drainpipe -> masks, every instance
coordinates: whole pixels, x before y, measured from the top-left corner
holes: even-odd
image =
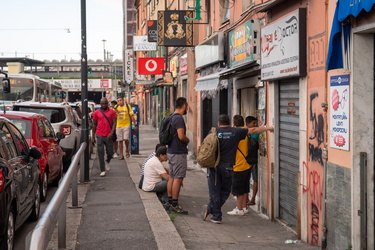
[[[325,103],[322,103],[321,105],[323,109],[324,113],[324,120],[326,121],[325,126],[325,131],[326,131],[324,139],[323,160],[323,170],[324,178],[323,187],[322,208],[323,212],[322,225],[322,230],[321,249],[327,249],[327,235],[326,212],[326,199],[327,175],[328,153],[328,138],[327,134],[328,130],[328,118],[327,111],[329,106],[327,101],[329,97],[329,92],[327,79],[328,75],[327,71],[325,71],[325,94],[326,92],[325,99]],[[328,30],[328,10],[329,1],[325,0],[326,13],[325,30]],[[326,34],[326,44],[328,44],[328,38]]]

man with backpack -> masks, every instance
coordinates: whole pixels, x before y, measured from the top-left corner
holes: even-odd
[[[128,158],[130,157],[129,144],[130,144],[129,140],[131,128],[131,121],[135,125],[135,129],[138,129],[134,115],[132,107],[127,103],[125,103],[125,101],[122,97],[118,97],[117,102],[118,105],[114,106],[114,109],[117,115],[117,124],[116,128],[117,142],[119,147],[120,153],[119,160],[123,160],[124,158],[124,144],[125,142],[125,147],[126,153],[125,155],[127,159]]]
[[[221,208],[229,196],[231,191],[232,181],[233,166],[235,163],[236,152],[239,141],[245,139],[248,134],[260,133],[267,131],[273,131],[273,127],[247,128],[236,128],[230,126],[230,120],[229,115],[223,114],[218,116],[218,123],[217,134],[220,146],[220,160],[218,166],[215,168],[208,168],[207,173],[209,192],[209,196],[210,200],[208,205],[204,205],[202,213],[202,219],[206,220],[209,214],[212,214],[210,221],[216,224],[221,224],[222,220],[222,215]]]
[[[251,168],[252,166],[247,162],[246,157],[248,154],[248,136],[239,142],[237,148],[236,154],[235,163],[233,167],[233,172],[232,195],[237,196],[237,206],[231,211],[227,212],[228,215],[233,215],[242,216],[248,212],[246,204],[247,202],[247,198],[249,191],[249,185]],[[244,128],[245,123],[243,117],[240,115],[235,115],[233,118],[233,123],[234,127],[240,128]]]
[[[182,116],[187,114],[188,106],[187,100],[183,97],[176,98],[175,109],[174,114],[171,115],[171,134],[174,136],[170,143],[168,143],[168,148],[167,153],[169,162],[170,176],[168,182],[168,201],[171,206],[169,211],[181,214],[187,214],[188,212],[182,209],[178,203],[179,195],[183,180],[186,176],[187,166],[187,155],[188,153],[187,146],[189,142],[189,139],[186,135],[186,129],[185,122]]]

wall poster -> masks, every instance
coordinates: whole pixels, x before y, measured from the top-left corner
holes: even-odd
[[[349,102],[349,89],[350,75],[340,75],[336,76],[331,76],[330,81],[330,140],[330,147],[349,151],[349,119],[350,115]]]

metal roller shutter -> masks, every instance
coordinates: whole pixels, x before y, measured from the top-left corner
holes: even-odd
[[[280,82],[279,89],[279,125],[280,123],[279,140],[279,218],[292,228],[296,228],[297,224],[297,173],[299,170],[299,90],[298,79],[296,82],[286,81]]]

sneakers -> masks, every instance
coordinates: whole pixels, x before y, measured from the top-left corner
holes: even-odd
[[[244,215],[245,214],[246,214],[250,212],[248,208],[243,208]]]
[[[110,164],[107,162],[105,162],[105,168],[107,172],[110,170]]]
[[[113,156],[113,158],[118,158],[118,154],[116,153],[114,153]]]
[[[172,212],[180,214],[184,214],[187,215],[188,213],[188,211],[182,209],[179,205],[175,206],[172,206],[171,204],[169,211]]]
[[[211,219],[210,220],[211,222],[215,224],[221,224],[222,222],[217,220]]]
[[[204,222],[207,218],[209,214],[208,209],[208,205],[206,204],[207,205],[203,205],[202,211],[201,213],[201,217]]]
[[[235,215],[242,216],[244,215],[244,211],[243,210],[239,210],[236,206],[236,208],[229,212],[226,213],[229,215]]]
[[[104,171],[100,173],[100,177],[102,177],[106,176],[106,172]]]

